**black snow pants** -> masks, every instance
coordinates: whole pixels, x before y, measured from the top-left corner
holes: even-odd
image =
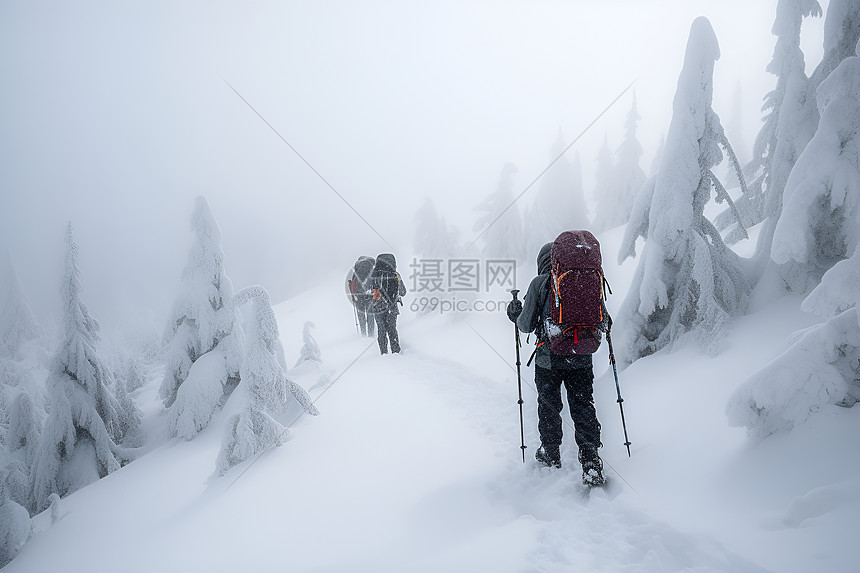
[[[593,399],[593,368],[561,369],[550,369],[535,367],[535,378],[538,395],[538,428],[542,445],[547,449],[556,449],[562,444],[563,425],[561,415],[563,405],[561,392],[562,386],[566,389],[570,409],[575,431],[574,436],[580,452],[590,457],[600,445],[600,425],[597,419]]]
[[[375,314],[378,342],[381,354],[385,354],[388,352],[389,340],[392,353],[399,353],[401,349],[399,341],[398,333],[396,329],[396,322],[398,313],[396,309],[389,309]]]

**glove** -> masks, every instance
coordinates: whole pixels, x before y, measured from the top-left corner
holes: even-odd
[[[517,320],[523,309],[522,302],[519,300],[512,300],[507,306],[506,310],[508,318],[513,322],[516,323]]]

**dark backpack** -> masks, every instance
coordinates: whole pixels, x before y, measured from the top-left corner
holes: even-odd
[[[371,274],[374,268],[375,262],[374,258],[366,256],[361,256],[356,262],[354,266],[354,288],[352,292],[362,294],[370,290],[371,284]]]
[[[400,279],[399,275],[396,271],[396,263],[393,255],[387,254],[383,254],[377,257],[375,266],[372,275],[372,289],[373,299],[378,307],[393,307],[399,299],[400,295],[399,289],[400,285]]]
[[[598,327],[605,319],[603,270],[599,243],[591,232],[583,230],[563,232],[553,243],[551,253],[551,268],[549,293],[550,303],[550,313],[545,325],[545,333],[550,343],[551,352],[558,355],[593,354],[601,344],[602,334]]]

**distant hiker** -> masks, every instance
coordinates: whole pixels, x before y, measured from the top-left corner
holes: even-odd
[[[593,400],[593,371],[591,354],[599,347],[601,333],[606,331],[609,318],[602,300],[603,278],[600,270],[592,276],[595,258],[600,269],[599,245],[590,232],[563,232],[557,240],[542,247],[537,258],[538,275],[531,282],[523,302],[513,300],[507,307],[507,315],[523,333],[535,332],[537,347],[533,356],[535,360],[535,379],[538,395],[538,428],[542,444],[534,457],[548,467],[561,467],[560,447],[563,431],[561,412],[563,408],[561,386],[565,387],[575,428],[574,437],[579,449],[578,457],[583,469],[582,481],[589,486],[603,484],[602,463],[598,453],[601,426],[597,418]],[[579,311],[596,311],[597,319],[578,317]],[[582,292],[570,293],[571,288],[580,289],[586,287]],[[578,321],[572,325],[568,320]]]
[[[397,304],[402,304],[401,299],[406,293],[406,288],[396,270],[396,261],[393,254],[385,253],[377,256],[375,266],[371,276],[372,299],[371,306],[371,311],[376,320],[378,341],[381,354],[387,354],[389,343],[393,353],[399,353],[401,349],[396,328],[396,321],[399,311]]]
[[[374,257],[360,256],[356,262],[347,278],[347,291],[354,308],[356,319],[361,336],[373,337],[375,333],[375,323],[370,309],[372,300],[371,285],[371,276],[375,263]]]

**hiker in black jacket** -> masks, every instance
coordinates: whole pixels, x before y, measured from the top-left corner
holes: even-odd
[[[376,320],[379,347],[381,354],[387,354],[389,343],[393,353],[399,353],[401,349],[396,328],[396,320],[399,313],[398,304],[407,291],[396,269],[396,261],[393,254],[383,253],[376,258],[376,265],[371,276],[372,294],[371,310]]]
[[[562,385],[566,390],[572,418],[575,427],[574,437],[579,449],[578,457],[583,469],[583,482],[593,486],[603,483],[602,462],[598,454],[601,426],[597,418],[593,400],[593,371],[591,354],[558,355],[551,353],[545,325],[550,314],[550,279],[552,242],[542,246],[537,259],[538,275],[531,282],[523,302],[513,300],[507,307],[507,315],[523,333],[535,332],[538,346],[535,353],[535,381],[538,394],[538,427],[541,445],[535,456],[538,461],[549,467],[561,468],[560,448],[563,432],[561,413],[563,406],[561,391]]]

